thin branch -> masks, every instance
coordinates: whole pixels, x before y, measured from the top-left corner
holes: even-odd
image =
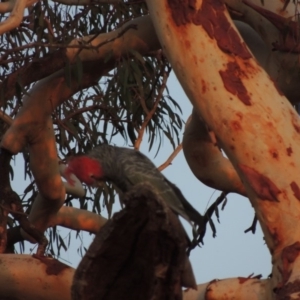
[[[11,125],[13,121],[11,117],[7,115],[4,111],[0,110],[0,119],[6,123],[6,124]]]
[[[55,2],[67,5],[87,5],[104,4],[109,4],[113,5],[123,3],[123,1],[121,0],[55,0]]]
[[[153,108],[149,112],[146,117],[141,127],[138,132],[138,136],[135,142],[134,147],[137,150],[139,150],[144,134],[146,128],[149,122],[152,118],[158,106],[160,100],[162,99],[163,95],[163,91],[165,90],[166,84],[169,74],[169,72],[165,72],[163,77],[163,81],[160,89],[155,101]]]
[[[64,122],[76,116],[77,115],[81,114],[85,112],[87,112],[98,109],[107,110],[108,110],[108,108],[102,105],[95,104],[90,106],[80,108],[73,112],[69,114],[63,119],[62,118],[61,122]]]
[[[16,47],[14,47],[5,51],[6,55],[8,53],[12,53],[30,48],[40,47],[57,48],[78,48],[81,50],[85,49],[92,50],[97,50],[101,47],[109,43],[114,41],[119,38],[127,32],[128,30],[133,29],[137,30],[137,25],[133,24],[130,24],[117,34],[114,38],[108,39],[94,46],[89,43],[94,40],[99,34],[93,35],[94,36],[87,41],[78,40],[78,44],[67,44],[47,43],[35,42],[27,44],[22,46]],[[79,51],[77,55],[81,52]]]
[[[26,6],[26,0],[18,0],[14,1],[10,1],[10,3],[15,3],[11,6],[13,7],[11,13],[6,20],[0,23],[0,35],[13,29],[19,26],[23,18],[24,11]]]
[[[134,91],[136,96],[139,98],[140,102],[141,105],[145,113],[145,114],[149,114],[149,111],[146,105],[144,97],[141,96],[137,91],[137,89],[133,88],[132,88]]]
[[[117,34],[118,35],[110,39],[107,39],[107,40],[100,43],[95,46],[91,46],[92,48],[90,49],[94,49],[98,50],[101,47],[111,42],[112,42],[121,37],[129,30],[132,29],[137,30],[138,28],[136,24],[131,24],[127,26]],[[91,39],[86,42],[88,44],[92,42],[99,34],[95,34]],[[78,56],[83,49],[80,49],[76,56]]]
[[[158,167],[158,170],[162,171],[163,170],[169,166],[178,154],[182,149],[182,143],[180,143],[175,149],[173,152],[168,158],[165,162]]]
[[[159,96],[158,96],[156,100],[152,109],[146,117],[141,127],[138,132],[138,136],[135,142],[134,148],[138,150],[139,150],[144,134],[146,128],[149,122],[153,116],[161,99],[162,94]]]
[[[13,209],[7,207],[7,206],[0,204],[0,206],[1,208],[9,213],[14,214],[18,214],[24,216],[28,217],[27,216],[29,215],[21,211],[17,211]]]

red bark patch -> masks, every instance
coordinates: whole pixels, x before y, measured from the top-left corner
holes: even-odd
[[[295,197],[299,200],[300,200],[300,191],[299,187],[296,182],[293,181],[290,185]]]
[[[240,277],[239,278],[238,276],[239,283],[242,284],[249,280],[249,279],[253,279],[252,278]]]
[[[226,90],[232,94],[237,96],[245,105],[251,105],[250,97],[248,94],[247,90],[244,85],[240,78],[241,75],[243,74],[240,68],[237,63],[233,62],[229,62],[227,65],[227,69],[223,71],[219,71],[219,73],[223,81],[224,86]]]
[[[41,261],[42,263],[46,265],[46,273],[49,275],[55,275],[55,276],[59,274],[64,270],[70,268],[70,267],[54,259],[49,258],[33,254],[32,257],[37,259]]]
[[[300,249],[300,242],[295,242],[295,243],[291,245],[286,247],[283,249],[281,257],[282,261],[282,269],[280,269],[280,271],[282,275],[282,285],[284,285],[288,280],[291,274],[290,265],[291,264],[294,262],[299,255]]]
[[[275,228],[269,232],[271,232],[271,235],[275,245],[278,246],[281,242],[281,240],[277,231],[277,228]]]
[[[281,244],[282,240],[280,237],[280,236],[276,227],[274,228],[270,228],[268,225],[267,227],[268,229],[272,238],[274,243],[274,247],[276,248],[277,247]],[[272,246],[270,249],[270,253],[272,254],[274,253],[274,249]]]
[[[298,241],[291,245],[284,248],[282,252],[282,259],[288,262],[289,263],[293,263],[295,261],[299,254],[300,250],[300,242]]]
[[[236,115],[241,121],[243,118],[243,114],[241,112],[237,112]]]
[[[239,283],[242,284],[249,280],[249,279],[253,280],[254,279],[259,279],[263,276],[259,274],[260,275],[252,276],[254,275],[253,273],[247,277],[238,277]]]
[[[201,80],[202,86],[202,93],[205,94],[207,89],[206,84],[206,83],[203,79]]]
[[[270,149],[269,152],[274,159],[278,159],[278,153],[276,149]]]
[[[250,185],[258,197],[262,200],[273,201],[278,202],[277,196],[281,193],[280,189],[275,185],[273,181],[266,176],[247,166],[239,163],[239,167],[247,179]]]
[[[274,289],[273,290],[277,297],[276,299],[291,299],[291,294],[297,295],[300,291],[300,280],[294,280],[293,282],[289,282],[283,286],[279,286],[282,284],[280,282],[277,287]]]
[[[233,130],[238,131],[242,129],[240,122],[236,121],[232,121],[231,124],[232,129],[235,129]]]
[[[190,49],[191,47],[191,45],[189,41],[187,40],[186,39],[185,44],[186,49]]]
[[[287,150],[288,157],[289,155],[290,157],[293,152],[291,147],[289,147],[285,150]]]
[[[219,47],[223,52],[240,56],[245,59],[251,58],[251,55],[246,46],[228,20],[225,14],[226,8],[222,0],[207,0],[202,2],[202,6],[198,11],[196,8],[196,0],[168,0],[168,5],[169,5],[173,20],[177,26],[182,26],[192,22],[196,25],[201,25],[211,39],[215,39]]]

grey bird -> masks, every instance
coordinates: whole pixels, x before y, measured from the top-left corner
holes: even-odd
[[[96,147],[85,155],[75,156],[69,159],[65,174],[66,179],[71,183],[70,175],[73,173],[79,180],[90,186],[96,185],[98,181],[107,181],[113,183],[122,193],[126,193],[133,186],[139,183],[146,182],[152,186],[156,192],[167,204],[173,211],[188,221],[193,227],[198,226],[199,233],[203,230],[204,224],[204,218],[185,198],[178,187],[169,181],[156,167],[147,157],[137,150],[103,144]]]

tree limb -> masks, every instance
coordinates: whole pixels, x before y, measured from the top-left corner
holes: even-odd
[[[10,0],[10,4],[12,4],[13,2],[12,11],[8,18],[4,21],[0,23],[0,35],[9,31],[17,27],[21,23],[26,5],[27,0],[13,0],[15,1]],[[4,9],[3,6],[4,3],[0,3],[0,12],[3,10],[11,8],[5,4]],[[1,8],[2,5],[2,9]]]
[[[84,65],[85,76],[89,78],[88,83],[82,82],[81,88],[91,87],[102,76],[115,67],[115,62],[125,55],[130,56],[129,50],[133,49],[143,55],[147,54],[160,49],[160,45],[155,34],[155,32],[149,16],[145,16],[129,21],[116,30],[111,32],[97,35],[92,35],[76,39],[70,42],[67,49],[61,49],[56,51],[48,56],[21,68],[15,72],[7,76],[3,83],[0,84],[0,91],[1,97],[0,102],[0,106],[4,106],[7,100],[14,96],[16,92],[16,85],[24,87],[34,82],[52,74],[64,67],[66,61],[73,62],[75,58],[79,59],[83,62],[91,62]],[[108,55],[112,56],[110,60],[106,61]],[[86,45],[87,49],[82,49],[82,45]],[[74,88],[74,94],[77,90]],[[133,27],[138,29],[131,29]]]
[[[196,291],[190,289],[183,292],[183,300],[201,300],[212,299],[225,300],[229,299],[252,300],[269,300],[273,299],[271,289],[271,281],[268,279],[261,280],[256,277],[240,277],[234,278],[220,280],[216,279],[204,284],[199,284]]]
[[[212,139],[206,125],[198,116],[194,109],[190,120],[187,122],[182,143],[184,155],[191,170],[198,179],[203,183],[208,186],[228,193],[233,192],[246,196],[246,191],[237,173],[229,160],[223,155],[218,146]]]
[[[279,298],[290,298],[300,291],[299,281],[300,259],[300,228],[294,226],[300,218],[299,191],[300,176],[298,171],[300,167],[300,119],[292,106],[263,69],[257,63],[234,26],[222,1],[199,1],[198,5],[180,1],[170,1],[148,0],[147,4],[158,36],[169,60],[179,80],[195,109],[218,138],[218,142],[242,180],[262,228],[266,243],[272,255],[273,269],[269,294]],[[191,55],[182,55],[188,44]],[[197,65],[193,68],[186,68],[192,65]]]
[[[36,258],[29,255],[7,254],[0,254],[0,261],[1,265],[0,272],[0,295],[1,299],[16,299],[31,300],[35,299],[52,300],[71,300],[70,288],[74,272],[74,269],[52,258]],[[38,282],[38,284],[33,287],[33,282]]]

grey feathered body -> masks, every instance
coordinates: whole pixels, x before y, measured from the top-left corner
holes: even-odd
[[[122,192],[126,192],[134,185],[142,182],[146,182],[154,188],[156,193],[162,197],[172,210],[190,222],[192,221],[201,227],[203,219],[201,215],[194,209],[184,197],[177,187],[166,179],[163,175],[149,159],[139,151],[132,149],[113,146],[104,144],[94,148],[94,149],[87,155],[99,161],[102,167],[105,176],[104,180],[110,181],[118,187]]]

